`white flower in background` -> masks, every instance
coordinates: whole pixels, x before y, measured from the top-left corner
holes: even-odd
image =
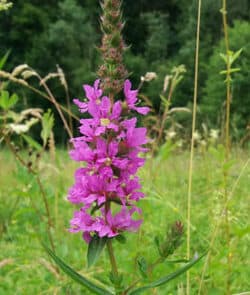
[[[195,141],[200,141],[201,137],[201,136],[198,131],[195,131],[193,135]]]
[[[204,139],[200,141],[200,144],[204,147],[208,146],[207,145],[206,139],[205,141]]]
[[[144,82],[149,82],[157,78],[157,74],[154,72],[148,72],[144,75],[146,76],[141,76],[141,80],[142,82],[146,81]]]
[[[217,129],[211,129],[210,131],[210,135],[211,139],[216,140],[218,139],[219,135],[219,130]]]
[[[182,148],[183,146],[183,142],[180,138],[179,142],[178,140],[176,144],[178,148]]]
[[[166,134],[166,138],[169,139],[174,139],[172,138],[176,137],[176,133],[173,129],[172,131],[168,131]]]
[[[7,2],[7,0],[0,0],[0,12],[2,10],[6,10],[10,8],[11,6],[12,8],[13,3],[11,2]]]
[[[172,77],[172,75],[166,75],[164,79],[163,92],[165,93],[167,91],[169,84],[170,81]]]

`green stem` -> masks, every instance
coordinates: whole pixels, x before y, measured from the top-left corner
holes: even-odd
[[[111,266],[111,270],[112,274],[115,278],[118,278],[118,269],[115,257],[112,243],[112,239],[108,239],[107,242],[107,248],[110,261]],[[110,202],[107,202],[107,198],[106,197],[105,209],[106,215],[110,209]],[[116,282],[114,285],[116,289],[119,287]]]
[[[230,78],[230,73],[231,67],[229,57],[229,52],[230,52],[228,32],[227,19],[227,5],[226,0],[222,0],[222,15],[223,23],[224,37],[226,52],[226,72],[227,70],[226,77],[226,111],[225,134],[225,147],[226,151],[225,156],[225,161],[228,162],[230,155],[230,107],[231,101]],[[231,294],[231,284],[230,279],[231,281],[232,264],[230,252],[230,242],[231,244],[230,235],[230,227],[228,213],[228,172],[226,169],[224,172],[224,189],[225,223],[225,231],[227,247],[228,251],[227,258],[227,264],[226,287],[226,294]]]
[[[118,270],[116,261],[113,248],[112,241],[111,239],[108,239],[107,243],[107,247],[110,261],[113,275],[117,277],[118,275]]]
[[[112,239],[108,239],[107,243],[107,247],[110,261],[111,266],[111,270],[112,276],[114,279],[113,283],[116,291],[116,294],[122,295],[126,294],[126,293],[120,290],[121,285],[120,284],[118,269],[116,259],[114,253],[112,242]]]
[[[189,167],[188,185],[187,208],[187,248],[186,246],[187,252],[187,258],[189,261],[191,254],[190,256],[191,240],[191,205],[192,189],[193,169],[194,147],[194,136],[196,125],[197,98],[198,94],[198,77],[199,55],[199,51],[200,31],[201,9],[201,0],[199,0],[198,5],[197,23],[196,40],[195,64],[194,90],[193,103],[192,129],[191,144],[190,154]],[[186,278],[186,295],[190,295],[190,273],[191,272],[187,271]]]

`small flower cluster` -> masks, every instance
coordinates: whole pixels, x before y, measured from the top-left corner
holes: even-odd
[[[70,153],[71,158],[76,161],[85,163],[85,165],[77,170],[75,174],[75,184],[70,188],[68,197],[69,201],[75,204],[80,204],[80,210],[75,212],[71,224],[70,232],[82,232],[84,240],[88,243],[94,233],[100,237],[114,237],[124,231],[136,231],[140,225],[142,221],[132,219],[132,215],[136,212],[141,213],[136,204],[144,195],[140,190],[141,186],[136,173],[139,167],[143,165],[145,160],[138,155],[147,150],[141,146],[147,142],[146,135],[146,128],[140,128],[136,127],[137,120],[135,117],[129,118],[130,111],[135,111],[144,115],[149,112],[149,108],[145,107],[138,107],[137,90],[132,90],[130,81],[126,80],[124,84],[124,92],[125,100],[113,103],[109,97],[103,96],[103,92],[99,87],[100,81],[96,80],[93,87],[84,84],[84,88],[87,99],[84,103],[76,98],[74,102],[79,108],[82,113],[88,112],[91,117],[79,120],[81,124],[80,129],[81,136],[71,140],[74,148]]]

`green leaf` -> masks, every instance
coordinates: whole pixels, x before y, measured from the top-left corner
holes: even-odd
[[[113,285],[116,286],[116,290],[118,287],[119,289],[122,287],[120,287],[122,283],[123,279],[123,275],[117,275],[112,272],[110,272],[109,277],[110,280]]]
[[[158,236],[156,236],[154,240],[156,246],[158,250],[160,256],[162,256],[162,253],[160,245],[160,240]]]
[[[3,68],[9,56],[10,52],[10,49],[0,60],[0,70]]]
[[[225,147],[221,144],[220,143],[217,147],[217,148],[211,146],[210,148],[209,146],[209,152],[219,163],[223,163],[225,158]]]
[[[147,274],[148,266],[146,259],[143,257],[139,257],[137,260],[138,267],[141,274],[143,278],[147,278]]]
[[[226,172],[230,170],[236,162],[235,160],[230,160],[226,162],[225,162],[222,166],[224,172]]]
[[[233,53],[231,61],[231,64],[233,64],[235,60],[237,60],[241,54],[243,50],[243,48],[240,49],[234,53]]]
[[[44,247],[46,251],[58,266],[69,276],[74,280],[91,291],[95,294],[104,295],[114,295],[114,293],[111,293],[111,292],[96,285],[88,279],[78,273],[65,263],[57,256],[44,244],[43,243],[43,247]]]
[[[21,135],[25,141],[26,141],[29,146],[35,148],[36,150],[40,151],[42,150],[42,146],[36,141],[31,137],[27,135],[23,134],[21,134]]]
[[[206,253],[201,256],[197,258],[198,257],[195,257],[180,269],[164,277],[160,278],[160,279],[149,284],[138,288],[129,292],[128,294],[131,295],[136,295],[140,294],[146,290],[149,289],[161,286],[176,278],[184,273],[194,265],[203,257],[207,254]]]
[[[170,140],[168,141],[162,145],[161,146],[159,150],[159,158],[158,158],[161,162],[162,158],[164,160],[168,159],[172,152],[176,149],[177,145],[177,143],[172,143]]]
[[[236,72],[238,72],[242,69],[238,68],[233,68],[229,70],[229,71],[230,74]],[[220,71],[220,74],[225,74],[225,75],[229,72],[227,70],[222,70],[224,71]]]
[[[101,238],[96,235],[94,236],[93,236],[90,243],[89,243],[87,255],[88,267],[92,266],[98,259],[100,255],[106,244],[107,240],[107,237]]]
[[[7,106],[9,98],[9,92],[5,90],[4,90],[0,92],[1,96],[0,97],[0,106],[5,110],[7,110],[8,107]]]
[[[9,92],[5,90],[3,90],[1,91],[0,102],[0,106],[5,110],[6,110],[12,107],[16,104],[18,100],[18,96],[15,94],[13,94],[10,98],[9,93]]]
[[[226,64],[227,64],[227,56],[225,54],[221,53],[220,52],[220,57],[223,59]]]
[[[233,51],[228,51],[227,54],[220,53],[220,57],[221,57],[227,65],[228,62],[230,66],[238,59],[243,49],[241,47],[241,49],[234,53]]]
[[[15,94],[13,94],[10,98],[8,102],[8,108],[10,108],[14,106],[18,101],[18,96]]]
[[[169,106],[170,104],[170,103],[165,96],[161,95],[160,94],[160,99],[161,99],[163,104],[165,108]]]
[[[164,262],[169,263],[174,263],[172,264],[179,263],[188,263],[188,260],[186,259],[179,259],[175,260],[167,260]]]
[[[43,145],[45,146],[50,135],[54,124],[54,118],[53,114],[49,108],[48,111],[43,115],[42,120],[42,126],[41,137],[43,140]]]
[[[127,243],[126,242],[126,237],[124,235],[120,234],[116,236],[115,239],[116,240],[120,243],[123,244]]]
[[[248,225],[244,227],[243,228],[239,227],[234,230],[234,233],[240,238],[244,237],[246,235],[250,234],[250,224],[248,227]]]
[[[174,90],[178,85],[182,80],[183,80],[184,76],[182,75],[180,76],[175,80],[174,85]]]

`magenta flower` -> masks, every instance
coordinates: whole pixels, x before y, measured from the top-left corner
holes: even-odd
[[[94,87],[92,87],[89,85],[84,85],[83,87],[85,91],[86,96],[89,100],[90,101],[98,101],[102,95],[103,92],[102,91],[99,87],[100,81],[98,78],[94,83]]]
[[[96,80],[93,87],[84,84],[85,93],[87,98],[87,102],[82,102],[76,99],[74,101],[79,108],[81,112],[87,112],[91,117],[79,120],[81,124],[80,129],[81,136],[71,139],[74,148],[69,153],[73,160],[83,163],[83,167],[79,168],[75,174],[75,183],[69,190],[68,199],[71,203],[81,205],[80,210],[75,212],[73,219],[72,218],[70,232],[82,232],[84,240],[88,243],[94,235],[111,238],[125,231],[136,231],[143,221],[132,218],[133,213],[141,214],[141,210],[135,205],[145,195],[140,191],[141,187],[139,179],[136,175],[139,168],[144,164],[145,160],[138,155],[147,150],[141,146],[147,143],[146,133],[146,129],[136,127],[137,119],[135,118],[122,117],[122,101],[112,103],[110,98],[106,96],[102,96],[102,91],[99,87],[100,80]],[[125,81],[124,88],[125,100],[130,110],[136,110],[138,113],[145,114],[150,110],[146,107],[136,107],[137,99],[137,90],[131,90],[131,84],[129,80]],[[111,212],[115,203],[116,211],[116,215]],[[120,205],[120,210],[117,211]]]
[[[138,229],[142,222],[142,220],[132,220],[131,216],[133,212],[132,210],[127,210],[126,207],[122,207],[122,210],[118,213],[116,215],[112,216],[111,211],[106,212],[108,213],[104,213],[106,216],[107,223],[109,230],[107,234],[108,237],[112,237],[117,235],[121,232],[126,231],[135,231]]]
[[[134,110],[141,114],[145,115],[151,110],[147,107],[136,107],[136,104],[138,100],[137,96],[138,92],[138,90],[131,90],[132,84],[131,86],[131,82],[127,79],[124,84],[124,93],[127,105],[130,110]]]
[[[102,90],[98,88],[100,83],[100,81],[99,79],[95,81],[94,86],[94,87],[89,86],[91,85],[84,85],[83,87],[85,91],[86,96],[89,101],[90,102],[82,102],[78,99],[74,99],[73,101],[79,108],[79,109],[82,113],[87,112],[89,107],[89,103],[94,102],[98,104],[99,102],[100,104],[100,100],[99,100],[102,94]]]

